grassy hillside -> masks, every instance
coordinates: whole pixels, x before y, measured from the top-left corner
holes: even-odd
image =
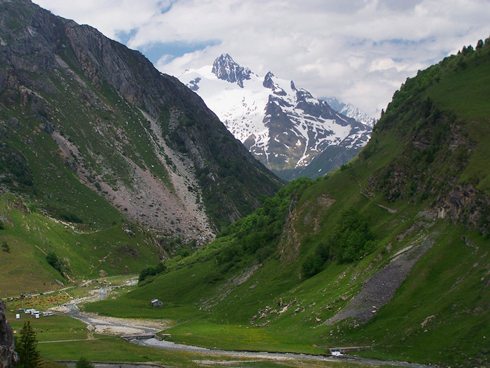
[[[125,222],[115,221],[113,225],[97,230],[83,225],[60,221],[40,211],[33,204],[11,194],[0,195],[0,280],[0,297],[15,296],[22,293],[39,292],[60,288],[62,284],[68,284],[75,280],[94,278],[107,275],[136,273],[148,264],[156,263],[163,251],[150,234],[136,226]],[[50,263],[50,255],[59,261]]]
[[[490,260],[488,163],[486,159],[489,145],[490,47],[488,39],[484,47],[453,56],[409,79],[396,94],[376,127],[371,141],[356,159],[333,174],[315,181],[293,183],[281,191],[260,210],[240,221],[209,246],[188,257],[167,261],[168,270],[122,298],[88,305],[87,309],[109,315],[174,319],[177,325],[168,331],[174,341],[214,347],[254,350],[322,352],[333,346],[365,346],[359,354],[375,357],[459,366],[483,366],[489,363],[490,314],[489,269]],[[155,297],[161,298],[166,305],[161,309],[150,308],[148,301]]]

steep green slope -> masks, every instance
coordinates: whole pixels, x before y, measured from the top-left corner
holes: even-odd
[[[139,227],[126,222],[118,222],[99,230],[55,219],[38,210],[35,206],[28,205],[21,199],[12,195],[3,195],[0,199],[0,296],[5,297],[34,292],[38,293],[59,288],[64,284],[68,284],[75,280],[94,278],[108,275],[137,273],[148,264],[156,263],[165,253],[163,247],[155,240],[153,236]],[[49,262],[49,253],[59,260],[59,266]]]
[[[488,364],[488,339],[490,335],[490,268],[488,165],[486,159],[489,145],[490,43],[488,39],[484,47],[453,56],[409,79],[396,94],[375,129],[372,140],[356,159],[333,174],[313,182],[293,183],[281,191],[260,210],[240,221],[209,246],[186,258],[167,261],[168,271],[119,299],[88,305],[89,310],[118,316],[172,318],[179,323],[168,331],[174,341],[223,348],[313,352],[321,353],[332,346],[362,346],[361,354],[376,357],[460,366],[484,366]],[[166,302],[163,309],[152,309],[147,301],[155,296]],[[452,97],[453,92],[465,100]]]

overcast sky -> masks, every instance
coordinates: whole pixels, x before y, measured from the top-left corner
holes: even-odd
[[[334,96],[351,103],[372,114],[386,106],[394,92],[407,77],[468,44],[475,44],[478,39],[490,36],[490,0],[219,0],[33,0],[38,4],[61,16],[96,27],[107,36],[140,50],[163,72],[178,76],[185,69],[210,64],[221,53],[228,52],[241,64],[262,75],[271,70],[277,77],[294,80],[297,86],[309,89],[315,96]]]

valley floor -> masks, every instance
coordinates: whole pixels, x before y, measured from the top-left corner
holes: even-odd
[[[9,307],[10,311],[8,317],[14,329],[18,331],[25,320],[29,320],[36,330],[39,342],[39,349],[44,358],[65,363],[69,366],[82,355],[87,359],[97,362],[96,368],[111,368],[113,363],[119,366],[121,362],[132,362],[131,367],[147,367],[149,362],[158,366],[197,367],[221,366],[234,367],[358,367],[371,366],[426,367],[422,365],[400,362],[380,361],[356,357],[347,357],[338,358],[322,355],[258,351],[242,351],[215,349],[176,343],[162,339],[168,337],[164,332],[175,324],[172,320],[117,318],[97,315],[80,310],[84,303],[107,298],[112,298],[119,293],[124,293],[132,289],[134,278],[122,277],[113,285],[100,287],[101,280],[96,280],[70,289],[72,295],[68,299],[57,299],[58,294],[68,295],[65,289],[21,299],[11,300]],[[21,319],[15,319],[13,311],[19,308],[36,307],[40,304],[57,315],[35,319],[25,314],[21,314]],[[52,305],[60,300],[65,300],[62,305]]]

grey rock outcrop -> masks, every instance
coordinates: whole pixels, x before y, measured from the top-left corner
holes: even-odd
[[[272,78],[274,77],[274,75],[273,73],[269,71],[264,77],[263,86],[270,89],[273,89],[274,85],[274,82]]]
[[[7,322],[5,314],[5,306],[4,302],[0,300],[0,368],[10,368],[15,366],[18,361],[18,357],[15,351],[14,336],[11,328]]]

